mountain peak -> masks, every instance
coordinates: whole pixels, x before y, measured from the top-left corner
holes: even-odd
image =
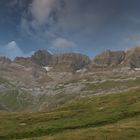
[[[122,63],[122,62],[125,58],[125,52],[123,51],[114,51],[108,50],[96,56],[94,60],[94,64],[100,66],[109,66],[118,65]]]
[[[45,66],[49,65],[50,62],[52,57],[52,53],[51,55],[48,51],[44,50],[38,50],[38,51],[34,53],[31,57],[31,60],[41,66]]]

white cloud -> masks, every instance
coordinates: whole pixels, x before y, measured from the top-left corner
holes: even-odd
[[[2,46],[0,46],[0,56],[5,56],[10,58],[13,59],[17,56],[25,56],[25,55],[22,51],[18,46],[16,42],[14,41],[12,41],[6,45]]]
[[[33,1],[29,9],[34,19],[39,25],[43,25],[47,23],[49,16],[49,15],[51,12],[55,2],[57,1],[55,0],[33,0]]]
[[[26,34],[27,33],[32,39],[43,40],[47,40],[49,37],[52,38],[57,35],[58,32],[69,32],[74,31],[74,32],[78,30],[78,35],[84,32],[84,33],[87,32],[87,34],[92,32],[91,27],[93,28],[94,26],[94,30],[95,30],[99,29],[97,27],[100,23],[96,24],[98,21],[103,20],[102,16],[95,16],[94,12],[90,9],[94,9],[92,6],[87,4],[86,6],[81,3],[80,0],[74,1],[76,0],[32,0],[30,4],[29,4],[27,8],[28,8],[26,12],[24,10],[24,14],[21,18],[21,26],[22,32]],[[89,6],[90,6],[89,9],[85,8]],[[50,36],[50,31],[52,36]],[[81,17],[82,14],[82,19]]]
[[[77,46],[75,43],[64,38],[58,38],[55,40],[54,41],[52,44],[52,47],[55,48],[73,48]]]
[[[32,33],[30,29],[30,27],[29,20],[28,22],[26,18],[22,18],[21,21],[21,26],[20,24],[22,31],[21,29],[22,33],[26,32],[28,35],[32,35]]]
[[[49,38],[53,38],[55,35],[54,31],[56,27],[52,25],[54,25],[56,21],[55,20],[55,16],[57,19],[57,16],[55,15],[60,9],[60,0],[32,0],[32,2],[30,3],[26,12],[24,11],[22,16],[21,19],[20,23],[21,31],[22,35],[24,35],[28,34],[29,36],[30,37],[35,40],[43,40],[43,41]]]

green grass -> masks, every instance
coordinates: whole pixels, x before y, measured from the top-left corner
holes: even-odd
[[[79,98],[75,99],[70,103],[65,104],[63,107],[60,107],[49,110],[47,109],[41,112],[33,113],[26,113],[0,114],[0,139],[4,140],[21,139],[31,139],[37,140],[41,139],[48,140],[90,140],[94,139],[97,140],[103,139],[115,140],[113,139],[120,140],[132,140],[134,137],[136,140],[140,138],[140,89],[135,90],[123,93],[95,97],[79,99]]]
[[[0,78],[0,84],[8,83],[8,81],[1,77]]]
[[[32,99],[31,95],[22,91],[16,90],[16,89],[14,90],[9,90],[4,92],[0,92],[0,103],[4,105],[9,111],[20,111],[26,109],[31,104],[32,100]]]
[[[27,140],[139,140],[139,135],[140,137],[139,131],[140,133],[139,127],[140,123],[138,123],[140,120],[140,118],[138,117],[133,117],[135,118],[124,119],[112,124],[93,128],[84,128],[73,130],[68,130],[61,132],[63,133],[58,133],[54,135],[46,136],[35,138],[36,137],[29,139],[24,139]]]
[[[71,100],[73,100],[73,97],[74,99],[76,95],[74,94],[66,94],[62,92],[63,93],[61,93],[54,95],[50,96],[52,95],[44,95],[46,94],[39,96],[39,103],[48,102],[48,107],[51,108],[57,107],[62,105]]]
[[[119,90],[123,89],[127,89],[133,87],[139,86],[140,84],[140,78],[136,78],[135,80],[126,80],[125,82],[123,81],[114,81],[112,80],[99,83],[95,83],[95,84],[93,83],[89,84],[91,83],[86,84],[86,86],[85,90],[93,90],[93,92],[106,91],[108,91],[112,89],[121,89]]]

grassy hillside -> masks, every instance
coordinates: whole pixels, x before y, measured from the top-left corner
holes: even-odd
[[[0,102],[5,108],[5,110],[8,109],[6,110],[10,112],[15,111],[20,111],[30,107],[33,104],[31,104],[33,101],[33,97],[29,94],[25,92],[21,91],[14,89],[16,90],[9,90],[2,92],[0,92]]]
[[[94,97],[88,98],[82,98],[84,99],[77,98],[61,107],[49,110],[48,108],[42,112],[34,113],[19,113],[7,114],[1,113],[0,118],[0,139],[5,140],[19,139],[32,140],[94,140],[92,139],[99,140],[130,140],[138,140],[140,137],[140,89],[135,90],[123,93],[101,96]]]
[[[128,77],[115,75],[113,78],[113,76],[107,77],[106,78],[101,76],[94,77],[93,75],[87,75],[84,77],[78,77],[71,80],[67,82],[64,82],[51,85],[47,84],[46,86],[42,86],[36,85],[29,87],[24,86],[19,84],[21,82],[14,82],[0,77],[0,111],[18,112],[27,111],[39,111],[45,108],[46,106],[50,108],[55,107],[61,106],[79,96],[90,96],[102,94],[107,94],[125,91],[139,87],[140,83],[140,77],[132,76]]]

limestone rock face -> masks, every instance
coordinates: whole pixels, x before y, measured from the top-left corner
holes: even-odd
[[[116,66],[120,64],[124,61],[125,57],[125,52],[123,51],[112,51],[108,50],[96,56],[94,60],[93,59],[93,64],[99,66]]]
[[[66,54],[54,55],[51,63],[51,65],[54,67],[59,68],[63,70],[73,70],[73,71],[81,69],[85,67],[90,64],[90,60],[89,57],[86,56],[81,54],[75,53],[64,53]]]
[[[32,67],[34,64],[31,59],[30,57],[26,58],[22,57],[16,57],[14,61],[16,63],[23,66],[28,67]]]
[[[32,67],[36,65],[40,66],[41,67],[48,66],[53,68],[53,70],[60,71],[75,71],[83,68],[90,64],[90,58],[88,56],[77,53],[67,53],[63,54],[53,55],[48,52],[43,50],[38,50],[40,51],[35,52],[32,56],[28,58],[18,57],[14,60],[15,63],[28,67]]]
[[[124,64],[132,68],[140,68],[140,47],[137,47],[129,49],[126,53],[126,57],[125,58]]]
[[[50,64],[52,59],[52,55],[47,51],[43,50],[40,50],[36,52],[31,56],[31,60],[35,63],[41,66],[46,66]]]
[[[12,62],[9,58],[5,57],[0,57],[0,64],[10,64]]]

